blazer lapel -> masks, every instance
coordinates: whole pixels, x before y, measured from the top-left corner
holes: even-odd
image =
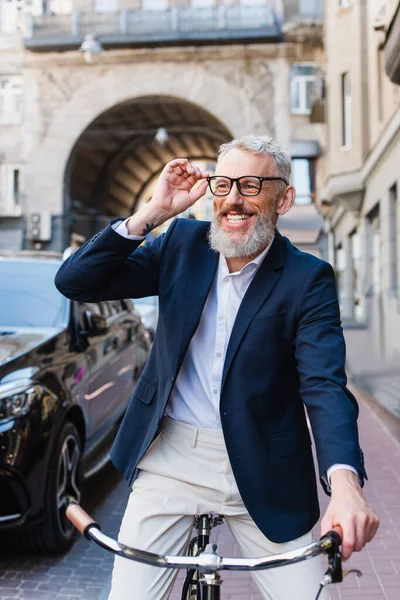
[[[205,303],[215,276],[218,263],[219,255],[211,249],[206,239],[202,238],[199,242],[195,252],[186,293],[183,312],[181,316],[181,323],[178,347],[177,366],[177,370],[179,369],[192,337],[197,329]]]
[[[225,380],[233,359],[241,341],[250,323],[259,309],[268,297],[279,279],[281,274],[280,269],[284,265],[286,257],[286,244],[284,238],[277,232],[273,243],[270,249],[245,294],[236,317],[228,345],[224,366],[221,388],[222,391]]]

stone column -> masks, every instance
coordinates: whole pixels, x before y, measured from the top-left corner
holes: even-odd
[[[275,59],[271,68],[274,73],[274,119],[275,131],[273,135],[277,141],[288,149],[290,149],[291,137],[290,95],[290,68],[289,61],[282,56]]]

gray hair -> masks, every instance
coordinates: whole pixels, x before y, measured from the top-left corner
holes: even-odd
[[[291,169],[291,159],[288,151],[271,137],[266,136],[246,135],[223,144],[219,148],[217,155],[217,161],[234,148],[252,153],[256,155],[269,155],[274,158],[276,169],[275,175],[281,177],[290,183]]]

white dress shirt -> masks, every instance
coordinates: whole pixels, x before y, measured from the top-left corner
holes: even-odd
[[[268,247],[238,272],[230,273],[225,257],[220,255],[217,271],[201,316],[200,322],[188,348],[165,411],[167,415],[173,419],[201,428],[212,429],[221,429],[221,424],[219,407],[223,369],[227,347],[237,313],[244,296],[257,271],[272,245],[272,240]],[[134,240],[143,240],[144,236],[131,236],[127,231],[126,220],[113,225],[113,229],[123,237]],[[333,471],[343,468],[349,469],[356,473],[356,469],[348,465],[334,464],[327,471],[328,482]]]

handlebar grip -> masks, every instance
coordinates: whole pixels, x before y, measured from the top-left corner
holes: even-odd
[[[94,526],[100,529],[100,526],[83,510],[81,506],[73,502],[68,505],[66,509],[66,516],[75,527],[87,538],[87,531],[90,526]]]

